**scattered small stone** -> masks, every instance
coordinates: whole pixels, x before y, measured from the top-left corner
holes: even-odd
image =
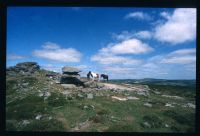
[[[111,121],[118,122],[120,121],[120,119],[114,116],[110,116],[111,120]]]
[[[42,115],[38,115],[34,118],[37,120],[40,120],[42,117]]]
[[[22,86],[26,86],[30,84],[28,83],[22,83]]]
[[[49,92],[44,92],[43,96],[46,97],[52,96],[51,95],[51,93]]]
[[[162,94],[160,92],[156,91],[151,91],[156,94]]]
[[[40,90],[40,94],[39,92],[38,96],[43,97],[45,98],[43,99],[47,99],[50,95],[51,97],[51,93],[49,92],[41,92]]]
[[[86,104],[83,108],[84,109],[88,109],[89,108]]]
[[[129,99],[120,97],[115,96],[112,96],[113,99],[118,99],[116,100],[125,101]]]
[[[104,84],[98,83],[97,84],[97,88],[99,89],[104,87]]]
[[[114,119],[117,117],[112,116],[109,118]]]
[[[168,128],[170,126],[167,124],[165,124],[165,127]]]
[[[48,99],[48,97],[44,97],[44,101]]]
[[[81,98],[83,98],[85,97],[81,94],[76,95]]]
[[[62,86],[66,89],[71,89],[76,88],[76,85],[72,84],[61,84],[61,86]]]
[[[12,89],[15,90],[18,88],[15,84]]]
[[[65,95],[68,95],[72,93],[66,90],[61,92],[61,93]]]
[[[80,131],[81,130],[88,128],[90,125],[90,121],[86,120],[87,121],[82,122],[77,125]]]
[[[137,94],[139,95],[148,96],[148,93],[147,93],[143,91],[138,91]]]
[[[57,80],[53,82],[57,83],[55,84],[60,84],[60,81]]]
[[[170,103],[166,103],[165,106],[168,107],[176,107],[171,104]]]
[[[88,82],[84,82],[84,86],[86,87],[93,88],[101,88],[103,86],[99,85],[97,84],[99,83],[92,81],[86,81]]]
[[[58,109],[63,107],[64,106],[60,106],[56,107],[52,107],[55,109]]]
[[[131,94],[126,93],[123,95],[128,96]]]
[[[80,131],[79,126],[76,126],[70,130],[75,131],[79,131],[79,129]]]
[[[100,93],[95,93],[95,96],[98,96],[96,97],[100,96]]]
[[[30,121],[26,120],[23,120],[22,123],[22,125],[26,126],[26,125],[30,124]]]
[[[181,107],[187,108],[185,107],[194,108],[195,110],[196,107],[197,106],[192,103],[188,103],[186,104]]]
[[[179,96],[174,96],[166,95],[162,95],[160,96],[169,98],[180,99],[185,99]]]
[[[23,88],[24,93],[25,92],[29,91],[29,89],[27,88]]]
[[[144,103],[144,106],[148,107],[152,107],[152,104],[148,103]]]
[[[143,125],[146,127],[151,128],[151,126],[148,122],[144,122]]]
[[[88,94],[87,95],[88,100],[89,99],[93,99],[93,95],[94,94],[90,93]]]
[[[128,100],[139,100],[139,98],[131,96],[127,97]]]
[[[89,105],[93,108],[91,109],[95,109],[95,106],[93,105]]]
[[[48,119],[51,120],[52,118],[52,116],[49,116]]]
[[[38,95],[38,96],[42,97],[43,95],[43,93],[41,91]]]

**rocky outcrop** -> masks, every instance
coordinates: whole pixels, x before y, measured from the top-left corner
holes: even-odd
[[[16,76],[17,74],[26,75],[31,75],[38,71],[40,68],[40,66],[35,62],[22,62],[24,63],[19,63],[15,66],[10,67],[6,69],[6,74],[10,76]]]
[[[63,67],[62,70],[63,73],[61,77],[60,82],[62,84],[69,84],[80,85],[78,86],[82,85],[83,87],[83,83],[80,79],[79,71],[80,72],[82,72],[78,69],[73,67]]]

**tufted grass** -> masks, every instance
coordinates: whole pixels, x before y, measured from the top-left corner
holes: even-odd
[[[153,90],[157,89],[161,94],[176,95],[185,98],[182,100],[172,99],[166,98],[154,93],[150,92],[150,96],[146,97],[135,94],[134,92],[128,94],[140,98],[140,100],[133,100],[121,101],[115,100],[110,97],[102,96],[104,97],[94,97],[93,99],[81,98],[75,96],[68,98],[60,92],[63,91],[58,85],[50,86],[48,91],[52,94],[45,101],[43,97],[38,96],[38,90],[43,90],[49,83],[43,80],[46,78],[41,75],[37,77],[31,77],[7,78],[6,91],[6,130],[11,131],[67,131],[102,132],[194,132],[195,128],[195,109],[189,108],[184,108],[180,106],[188,102],[195,102],[195,88],[190,86],[184,86],[186,87],[179,86],[161,85],[149,84],[149,87]],[[23,82],[28,82],[28,92],[17,91],[16,85]],[[119,94],[104,90],[100,93],[126,97],[125,96],[126,92]],[[174,108],[166,107],[165,104],[169,102],[173,102],[179,104]],[[154,105],[150,108],[143,105],[146,101]],[[30,123],[25,126],[19,124],[27,119]],[[36,115],[42,115],[41,120],[36,120]],[[149,122],[150,127],[145,126],[143,122]],[[166,123],[170,127],[165,127]],[[76,130],[77,126],[80,130]],[[52,120],[47,118],[52,117]]]

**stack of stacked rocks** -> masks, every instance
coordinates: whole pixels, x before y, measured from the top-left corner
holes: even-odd
[[[83,83],[80,79],[79,71],[80,72],[82,72],[78,69],[73,67],[68,67],[66,66],[62,68],[62,73],[63,71],[60,82],[62,84],[70,84],[79,85],[83,85]]]

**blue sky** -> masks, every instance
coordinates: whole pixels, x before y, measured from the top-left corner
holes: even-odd
[[[29,61],[36,61],[42,68],[59,72],[63,66],[75,66],[82,70],[81,75],[85,76],[88,71],[107,74],[114,79],[135,79],[148,78],[171,79],[196,79],[196,9],[170,8],[105,8],[73,7],[9,7],[7,14],[7,67],[12,66],[20,62]]]

